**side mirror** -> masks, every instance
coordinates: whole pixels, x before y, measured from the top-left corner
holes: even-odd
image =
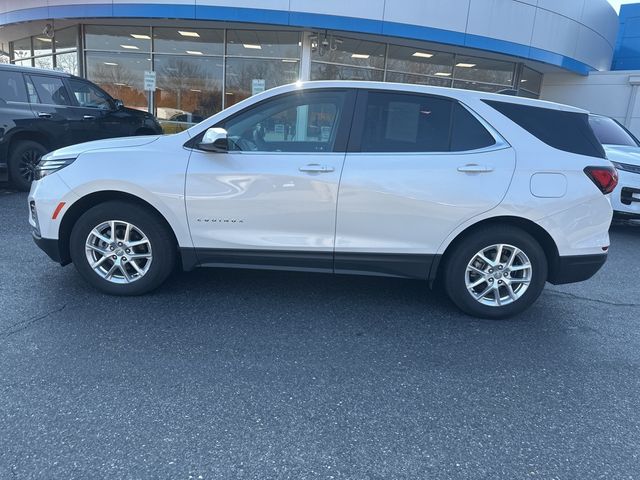
[[[116,99],[115,98],[114,103],[115,110],[120,110],[124,108],[124,104],[122,100],[118,99]]]
[[[217,153],[228,153],[229,150],[228,145],[228,134],[226,130],[221,128],[211,128],[206,131],[202,141],[198,144],[198,148],[205,151]]]

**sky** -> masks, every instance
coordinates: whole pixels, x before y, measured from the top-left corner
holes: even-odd
[[[640,0],[609,0],[609,2],[619,13],[620,5],[623,4],[634,3],[638,3]]]

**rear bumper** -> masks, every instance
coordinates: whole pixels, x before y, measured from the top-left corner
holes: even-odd
[[[32,236],[34,241],[38,247],[42,250],[54,261],[58,263],[62,264],[59,246],[59,243],[57,239],[50,239],[44,238],[38,235],[36,231],[32,231]]]
[[[554,285],[573,283],[584,281],[589,279],[595,275],[602,267],[605,263],[607,259],[607,254],[597,254],[593,255],[567,256],[558,257],[558,259],[552,267],[549,273],[548,281]]]

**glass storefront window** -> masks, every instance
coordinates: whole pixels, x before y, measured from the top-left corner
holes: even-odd
[[[455,64],[454,77],[456,81],[461,80],[467,81],[476,84],[480,82],[490,84],[500,85],[504,87],[512,87],[513,83],[515,64],[510,62],[458,55],[455,58]]]
[[[219,112],[222,108],[223,59],[214,57],[205,59],[190,56],[156,55],[154,59],[157,78],[157,89],[155,99],[158,119],[172,121],[196,123],[213,114]]]
[[[311,71],[311,80],[350,80],[373,81],[382,81],[384,77],[384,71],[380,70],[354,67],[318,62],[312,62]]]
[[[473,90],[491,93],[497,93],[506,90],[508,90],[512,87],[501,85],[491,84],[479,82],[456,80],[454,80],[453,84],[453,88],[456,88],[469,90]]]
[[[451,87],[452,81],[450,77],[440,77],[436,76],[432,77],[428,76],[418,75],[396,72],[388,71],[386,77],[387,82],[405,83],[423,85],[446,87]]]
[[[227,58],[226,69],[226,78],[225,107],[230,106],[261,91],[297,81],[299,77],[299,61],[295,60],[283,59]]]
[[[320,37],[318,41],[318,45],[312,52],[311,80],[325,80],[329,79],[382,81],[384,77],[384,71],[386,44],[346,38],[330,37]]]
[[[144,90],[144,72],[151,69],[151,61],[148,55],[141,54],[86,52],[86,66],[87,78],[101,87],[116,99],[120,99],[129,107],[146,111],[148,106],[147,94]]]
[[[266,31],[242,30],[227,30],[227,55],[231,56],[248,57],[259,57],[287,59],[300,59],[302,46],[300,32]]]
[[[31,38],[30,37],[18,40],[13,42],[13,56],[15,60],[19,59],[33,56],[32,55],[31,46]]]
[[[33,37],[33,44],[34,56],[51,55],[53,46],[53,39],[47,37],[43,35]]]
[[[153,29],[154,45],[154,52],[161,53],[185,55],[186,54],[195,56],[204,55],[224,55],[224,30],[205,29],[184,27],[185,28],[169,28],[159,27]]]
[[[541,90],[543,75],[540,73],[530,68],[523,66],[522,72],[519,84],[520,92],[525,91],[536,96],[539,96]]]
[[[151,52],[151,29],[147,27],[121,26],[107,26],[87,25],[85,28],[85,47],[89,50],[115,51],[136,52]]]
[[[55,50],[57,53],[61,53],[73,51],[77,49],[77,45],[78,29],[76,26],[71,27],[59,30],[56,30],[54,39],[55,45]]]
[[[319,46],[312,53],[312,60],[316,62],[331,63],[351,66],[384,69],[386,44],[355,39],[334,37],[326,40],[329,42],[329,48],[322,48],[323,37],[319,39]]]
[[[38,57],[34,58],[34,65],[36,68],[47,69],[51,70],[54,68],[53,63],[53,56],[46,56],[42,57]]]
[[[79,71],[78,56],[77,52],[69,52],[71,53],[56,54],[56,69],[61,71],[75,75],[79,75],[81,73]]]
[[[413,47],[409,47],[390,45],[388,55],[387,70],[415,75],[428,75],[430,76],[443,77],[436,80],[442,81],[444,77],[451,77],[453,72],[454,58],[453,54],[438,52],[426,49],[420,49]]]

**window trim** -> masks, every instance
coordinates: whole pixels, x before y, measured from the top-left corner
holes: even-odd
[[[308,88],[308,89],[292,91],[270,97],[252,104],[243,109],[224,118],[206,128],[184,144],[184,147],[193,150],[202,151],[198,145],[209,128],[219,127],[223,124],[252,109],[257,108],[269,102],[282,99],[291,96],[313,93],[333,93],[342,92],[346,93],[343,110],[337,130],[336,137],[332,149],[328,151],[316,152],[249,152],[235,151],[229,152],[235,154],[250,155],[290,155],[325,154],[344,153],[347,151],[347,147],[353,126],[353,121],[356,101],[357,89],[351,88]]]
[[[374,155],[414,156],[435,155],[462,155],[484,153],[511,148],[511,146],[498,131],[476,112],[468,106],[456,98],[443,95],[425,94],[425,93],[402,90],[382,89],[361,89],[358,94],[353,120],[352,130],[347,150],[347,154]],[[385,93],[415,96],[452,101],[452,107],[457,103],[463,108],[467,110],[489,133],[494,138],[495,144],[489,146],[471,150],[453,151],[398,152],[393,151],[385,152],[363,152],[361,149],[362,138],[364,133],[364,120],[366,117],[366,112],[368,97],[369,93]],[[451,124],[449,131],[453,125]]]

